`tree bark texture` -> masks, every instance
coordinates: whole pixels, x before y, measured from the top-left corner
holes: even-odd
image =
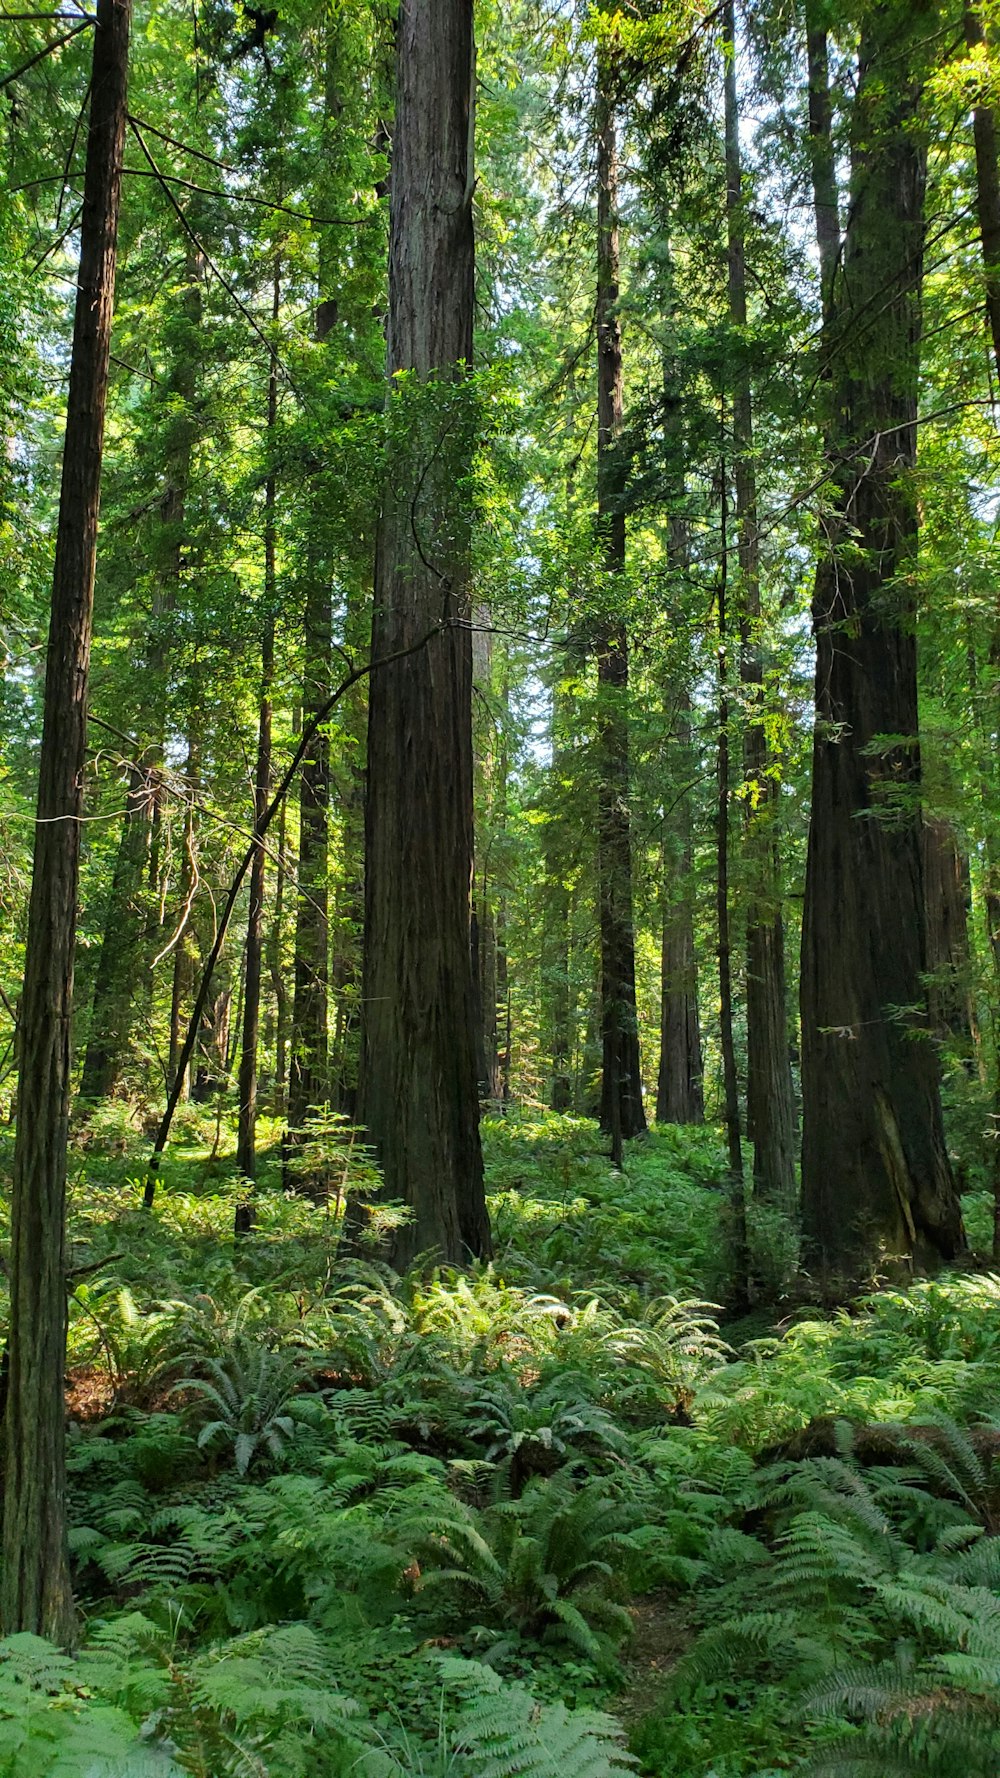
[[[624,619],[606,615],[598,622],[595,644],[597,663],[598,859],[601,974],[602,1078],[600,1121],[610,1138],[613,1163],[620,1166],[623,1141],[645,1132],[635,979],[628,713],[628,637]],[[622,340],[618,310],[620,243],[617,211],[619,178],[616,125],[607,62],[599,58],[596,118],[598,159],[597,226],[598,452],[598,530],[611,601],[615,598],[614,582],[625,575],[626,533],[620,463],[616,451],[623,415]]]
[[[839,487],[816,577],[814,619],[817,649],[813,786],[802,943],[803,1191],[805,1230],[812,1261],[832,1283],[855,1281],[889,1258],[927,1266],[952,1258],[965,1243],[944,1141],[937,1052],[930,1035],[922,976],[926,965],[913,577],[919,538],[914,486],[926,155],[916,120],[922,70],[935,20],[931,8],[872,7],[862,33],[851,139],[851,200],[842,273],[835,286],[825,357],[833,372],[832,475]]]
[[[927,933],[928,1002],[931,1027],[938,1039],[956,1044],[965,1062],[972,1063],[974,1052],[975,1015],[971,988],[971,959],[968,927],[971,898],[969,860],[960,848],[950,822],[926,815],[921,828],[922,857]]]
[[[28,1631],[65,1644],[76,1627],[66,1549],[64,1364],[66,1344],[65,1204],[74,959],[86,739],[88,675],[126,107],[130,0],[97,0],[77,292],[46,669],[35,843],[21,1012],[19,1102],[13,1178],[8,1397],[5,1418],[3,1566],[0,1615],[5,1633]]]
[[[805,7],[808,92],[808,143],[816,234],[820,266],[821,304],[824,321],[830,320],[834,283],[841,254],[841,235],[835,147],[833,139],[826,10],[822,0],[806,0]]]
[[[285,1110],[289,1017],[290,1008],[284,954],[284,922],[286,877],[287,803],[282,801],[276,847],[275,882],[272,911],[267,935],[266,956],[272,994],[273,1018],[265,1039],[266,1047],[273,1047],[275,1066],[271,1105],[272,1115],[282,1116]]]
[[[201,777],[201,750],[196,718],[189,733],[185,772],[187,799],[183,829],[183,851],[180,877],[176,935],[174,939],[167,1080],[168,1092],[173,1088],[180,1063],[184,1009],[193,989],[195,974],[195,949],[191,914],[198,878],[196,856],[198,843],[196,809]],[[190,1090],[190,1068],[185,1064],[184,1075],[178,1086],[179,1098],[186,1099]]]
[[[690,792],[684,787],[664,823],[661,869],[662,892],[660,1053],[657,1088],[656,1121],[697,1125],[704,1122],[703,1069],[694,932],[693,875],[693,837]],[[686,690],[682,693],[677,732],[680,771],[686,778],[690,770],[690,700]]]
[[[738,1180],[742,1192],[743,1172],[738,1077],[733,1022],[732,953],[729,880],[731,771],[730,725],[731,715],[730,672],[730,645],[728,615],[728,537],[726,476],[722,465],[721,484],[722,520],[722,561],[717,594],[718,632],[718,743],[717,764],[716,899],[720,1001],[720,1041],[729,1168],[734,1181]]]
[[[754,1148],[754,1192],[792,1211],[796,1195],[795,1163],[796,1121],[789,1049],[781,883],[775,826],[778,786],[767,741],[762,640],[760,553],[751,374],[746,352],[747,288],[740,124],[737,84],[734,0],[727,0],[723,15],[723,39],[726,56],[724,97],[729,317],[733,332],[733,465],[739,562],[740,676],[744,710],[743,762],[745,828],[744,859],[749,891],[746,934],[747,1126]]]
[[[729,1177],[729,1203],[733,1252],[732,1275],[733,1307],[744,1307],[749,1296],[749,1251],[747,1227],[745,1181],[742,1156],[739,1094],[733,1016],[732,952],[729,879],[731,771],[730,726],[731,717],[729,624],[728,619],[728,494],[725,462],[720,465],[721,560],[717,594],[718,640],[717,870],[716,897],[720,1007],[720,1035]]]
[[[472,657],[469,584],[469,524],[460,493],[472,443],[469,397],[461,385],[472,355],[474,256],[472,212],[474,51],[471,0],[403,0],[397,30],[397,86],[391,182],[389,376],[410,372],[405,390],[390,392],[390,454],[377,552],[371,653],[375,661],[427,637],[425,646],[372,674],[369,703],[365,933],[360,1104],[391,1198],[403,1200],[413,1214],[395,1244],[394,1264],[429,1250],[453,1264],[490,1251],[478,1123],[475,1004],[470,935],[470,899],[473,857]],[[401,426],[395,404],[413,404]]]

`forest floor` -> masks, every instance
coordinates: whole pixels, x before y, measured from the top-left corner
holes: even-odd
[[[377,1259],[339,1256],[337,1204],[373,1182],[362,1153],[336,1124],[317,1129],[311,1158],[335,1186],[330,1204],[282,1191],[272,1130],[250,1235],[236,1241],[231,1133],[198,1108],[185,1108],[152,1215],[140,1209],[144,1143],[123,1108],[105,1107],[76,1137],[72,1175],[68,1405],[73,1567],[84,1629],[72,1660],[29,1637],[0,1643],[0,1778],[401,1778],[596,1778],[637,1767],[651,1778],[776,1778],[777,1773],[994,1776],[1000,1768],[1000,1511],[1000,1280],[984,1271],[873,1291],[847,1311],[824,1312],[803,1302],[793,1231],[768,1207],[751,1207],[751,1251],[761,1299],[750,1320],[725,1321],[710,1307],[728,1292],[725,1157],[713,1131],[658,1129],[613,1173],[593,1124],[539,1113],[488,1121],[485,1132],[496,1258],[471,1273],[396,1278]],[[967,1203],[972,1233],[988,1238],[989,1205]]]

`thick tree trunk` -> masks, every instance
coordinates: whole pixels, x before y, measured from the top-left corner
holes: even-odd
[[[263,826],[269,806],[272,744],[272,698],[274,671],[275,620],[277,602],[276,547],[276,475],[270,465],[265,486],[263,615],[257,751],[254,785],[254,832],[256,846],[250,874],[245,959],[244,999],[238,1086],[237,1170],[248,1182],[256,1179],[255,1143],[258,1087],[258,1050],[263,959],[266,852]],[[267,450],[273,455],[277,422],[277,362],[272,353],[269,369],[267,400]],[[281,269],[279,260],[275,265],[272,295],[272,324],[276,329],[280,310]],[[235,1213],[235,1233],[246,1233],[253,1223],[250,1203],[241,1203]]]
[[[827,546],[818,565],[814,606],[817,653],[813,796],[806,879],[802,959],[803,1187],[805,1229],[813,1261],[833,1284],[859,1279],[889,1257],[929,1266],[953,1257],[965,1243],[944,1141],[936,1048],[930,1038],[922,976],[926,963],[915,633],[910,585],[918,539],[915,468],[925,154],[914,120],[931,21],[921,8],[901,32],[898,13],[872,9],[863,31],[852,130],[852,188],[843,277],[836,280],[824,354],[833,378],[836,452],[830,469],[839,489]]]
[[[743,752],[746,868],[749,884],[746,942],[747,1126],[754,1148],[754,1192],[791,1210],[795,1201],[795,1109],[789,1049],[781,885],[775,826],[778,788],[766,736],[759,541],[752,388],[744,341],[748,320],[739,107],[737,90],[734,0],[727,0],[722,18],[725,55],[725,139],[729,314],[734,334],[735,359],[732,391],[735,495],[739,569],[740,675],[745,711]]]
[[[3,1553],[0,1613],[5,1633],[29,1631],[64,1644],[73,1637],[75,1621],[66,1550],[64,1365],[66,1341],[65,1208],[74,951],[86,745],[87,691],[126,108],[130,0],[97,0],[79,269],[47,656],[35,843],[20,1026],[19,1109],[14,1160],[8,1391],[5,1418]]]
[[[599,621],[595,642],[598,677],[597,751],[598,757],[598,852],[602,1051],[601,1128],[610,1136],[613,1165],[621,1166],[623,1142],[645,1131],[635,980],[628,714],[628,638],[624,620],[606,615]],[[614,601],[616,580],[625,574],[626,536],[620,464],[616,454],[623,414],[622,344],[618,308],[619,288],[618,163],[616,126],[607,64],[599,57],[597,107],[598,187],[597,201],[598,475],[598,528],[610,602]]]
[[[471,0],[402,0],[397,31],[397,86],[391,190],[389,373],[410,372],[418,385],[408,425],[395,431],[378,540],[372,643],[374,661],[427,638],[425,646],[374,673],[370,683],[361,1111],[385,1175],[387,1193],[410,1207],[413,1221],[400,1231],[393,1258],[398,1265],[431,1248],[450,1263],[490,1252],[479,1135],[474,993],[470,943],[470,892],[473,857],[472,663],[469,589],[469,529],[460,491],[473,441],[470,407],[460,385],[471,359],[474,276],[472,207],[474,55]]]

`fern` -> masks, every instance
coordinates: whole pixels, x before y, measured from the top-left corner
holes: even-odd
[[[623,1748],[621,1731],[611,1718],[597,1711],[568,1711],[564,1705],[543,1706],[521,1685],[504,1683],[493,1670],[478,1663],[445,1658],[439,1662],[444,1682],[453,1684],[465,1699],[456,1743],[474,1751],[481,1778],[499,1778],[502,1773],[520,1774],[520,1778],[551,1778],[571,1772],[582,1778],[604,1778],[604,1773],[628,1770],[637,1763]],[[520,1763],[502,1764],[505,1755]],[[518,1755],[515,1743],[521,1742],[523,1751]]]
[[[140,1739],[138,1723],[123,1710],[80,1693],[75,1663],[38,1637],[21,1633],[0,1641],[0,1768],[7,1778],[103,1778],[182,1778],[182,1769],[165,1749],[155,1749]]]

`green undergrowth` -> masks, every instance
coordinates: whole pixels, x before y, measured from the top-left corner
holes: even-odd
[[[235,1241],[232,1214],[246,1187],[233,1176],[230,1132],[190,1109],[151,1216],[140,1209],[143,1139],[120,1112],[79,1133],[71,1185],[70,1472],[73,1565],[84,1635],[73,1657],[24,1636],[0,1643],[0,1774],[87,1778],[186,1773],[208,1778],[500,1778],[501,1773],[589,1778],[632,1770],[657,1778],[772,1778],[775,1773],[993,1775],[1000,1766],[1000,1279],[975,1273],[874,1293],[847,1312],[824,1314],[793,1303],[794,1243],[773,1216],[752,1217],[758,1280],[770,1275],[773,1329],[749,1342],[710,1307],[726,1292],[724,1157],[711,1131],[657,1131],[613,1174],[592,1123],[527,1113],[490,1123],[485,1134],[497,1254],[488,1267],[395,1276],[378,1258],[339,1254],[342,1203],[371,1189],[371,1173],[352,1135],[326,1121],[312,1157],[330,1187],[324,1202],[281,1190],[275,1151],[264,1166],[252,1234]]]

